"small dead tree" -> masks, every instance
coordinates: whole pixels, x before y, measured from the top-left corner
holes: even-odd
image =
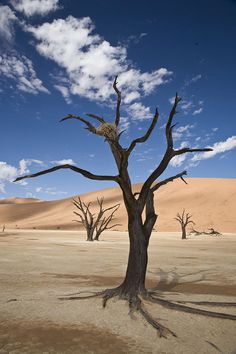
[[[104,216],[96,226],[95,229],[95,235],[94,240],[98,241],[101,234],[103,232],[106,230],[111,229],[117,226],[119,226],[122,224],[114,224],[110,226],[109,227],[110,223],[114,220],[114,215],[115,213],[118,209],[120,205],[117,205],[111,208],[108,208],[108,210],[114,208],[114,209],[110,215],[108,216]]]
[[[183,209],[183,211],[181,215],[178,213],[177,215],[174,219],[178,221],[180,223],[182,232],[182,239],[186,239],[187,238],[186,229],[187,225],[191,223],[194,225],[195,224],[194,221],[191,220],[192,217],[193,216],[188,213],[185,212],[185,209]]]
[[[5,223],[2,228],[2,231],[4,234],[5,230]]]
[[[222,235],[221,233],[217,231],[213,228],[210,228],[209,231],[209,233],[207,234],[212,235],[219,235],[217,236]]]
[[[115,116],[113,122],[107,122],[104,118],[94,114],[88,114],[88,116],[98,122],[99,126],[97,127],[88,120],[76,115],[70,114],[60,121],[75,120],[84,124],[86,129],[93,134],[102,136],[110,149],[117,167],[117,173],[114,175],[99,175],[70,164],[58,165],[39,172],[19,177],[15,181],[39,176],[63,169],[69,169],[89,179],[100,181],[112,181],[118,184],[121,189],[128,219],[128,230],[130,247],[126,272],[125,276],[121,284],[114,288],[101,291],[89,296],[83,296],[81,295],[63,298],[67,300],[83,299],[90,297],[100,296],[103,300],[104,308],[109,299],[116,297],[127,301],[131,311],[137,311],[151,325],[159,332],[160,336],[165,336],[168,332],[175,336],[175,333],[154,319],[152,317],[145,308],[142,300],[148,300],[168,308],[191,313],[196,313],[201,315],[231,319],[236,321],[236,316],[227,314],[213,312],[180,304],[170,300],[163,299],[163,297],[152,291],[146,289],[145,283],[148,260],[148,247],[153,228],[157,219],[154,206],[154,192],[158,191],[161,187],[174,180],[180,178],[186,183],[183,176],[187,174],[186,170],[171,177],[156,182],[162,175],[173,158],[188,153],[213,151],[211,148],[194,148],[188,147],[174,148],[173,135],[173,130],[176,124],[172,123],[177,110],[177,106],[182,99],[176,94],[172,108],[167,119],[165,127],[166,147],[161,160],[143,183],[139,192],[138,197],[134,193],[128,167],[129,159],[136,146],[146,142],[156,127],[159,115],[158,111],[156,110],[148,129],[143,135],[133,140],[125,147],[121,145],[120,141],[121,131],[119,131],[120,121],[120,108],[122,95],[117,86],[117,76],[113,83],[113,88],[117,97]]]
[[[118,204],[114,206],[103,209],[104,198],[97,198],[97,202],[99,209],[97,214],[92,214],[91,209],[90,211],[91,206],[91,202],[88,203],[82,202],[80,196],[76,199],[73,199],[73,203],[79,211],[79,212],[74,211],[74,214],[78,216],[80,220],[73,220],[83,225],[86,230],[87,234],[87,241],[92,241],[97,240],[98,242],[101,233],[107,229],[111,229],[119,224],[117,224],[110,226],[109,225],[114,218],[114,213],[116,212],[120,205]],[[112,213],[108,216],[104,216],[104,214],[113,209]],[[95,232],[95,237],[94,235]]]

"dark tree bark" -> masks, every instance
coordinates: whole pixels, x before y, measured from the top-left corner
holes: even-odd
[[[107,180],[116,182],[121,188],[128,218],[128,228],[130,245],[127,269],[124,280],[119,286],[113,289],[107,289],[89,297],[98,296],[103,296],[103,304],[105,308],[107,300],[114,296],[118,296],[128,300],[130,308],[138,310],[143,317],[163,336],[165,331],[175,334],[152,318],[143,307],[141,301],[141,297],[147,298],[164,306],[187,312],[196,313],[203,315],[214,316],[218,316],[218,314],[185,306],[161,299],[159,299],[146,290],[145,283],[148,258],[148,247],[151,234],[157,218],[154,207],[154,194],[159,188],[180,177],[184,182],[185,171],[157,183],[156,182],[166,169],[172,159],[176,156],[187,153],[212,151],[212,148],[191,148],[187,147],[176,150],[174,149],[172,132],[174,128],[173,119],[176,113],[177,106],[181,99],[176,93],[174,103],[166,123],[165,136],[166,134],[166,149],[162,159],[159,164],[143,184],[139,193],[133,193],[132,186],[128,170],[128,163],[129,157],[136,145],[147,141],[156,126],[159,115],[157,109],[146,133],[142,136],[132,141],[128,147],[122,147],[119,141],[121,134],[119,131],[120,115],[121,93],[117,87],[117,76],[113,82],[113,87],[117,96],[117,102],[114,123],[106,122],[103,118],[93,114],[87,115],[99,123],[98,128],[83,118],[70,114],[61,121],[72,119],[82,122],[91,133],[104,137],[110,148],[117,166],[118,173],[114,176],[98,175],[69,164],[56,166],[47,170],[17,178],[16,181],[46,174],[61,169],[70,169],[88,178],[95,180]],[[142,218],[143,210],[146,210],[144,220]],[[81,299],[81,297],[72,297],[66,299]],[[225,313],[223,318],[230,318]],[[236,316],[231,316],[231,319],[236,319]]]
[[[184,209],[182,213],[180,216],[179,212],[175,218],[175,220],[176,220],[180,223],[182,232],[182,239],[187,239],[186,228],[188,224],[192,223],[193,225],[195,224],[191,219],[192,216],[188,213],[184,212],[186,211]]]

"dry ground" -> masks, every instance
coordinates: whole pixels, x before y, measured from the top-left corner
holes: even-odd
[[[103,354],[142,353],[174,354],[213,353],[236,354],[236,322],[183,313],[163,308],[159,305],[146,303],[146,308],[163,324],[176,332],[178,337],[159,338],[154,330],[138,315],[130,317],[127,303],[113,298],[103,310],[100,298],[78,301],[60,301],[59,297],[80,291],[96,290],[119,285],[124,275],[127,261],[128,247],[127,233],[123,232],[104,233],[101,242],[86,243],[84,232],[62,231],[10,230],[0,234],[0,353],[24,354],[43,353],[99,353]],[[154,233],[150,244],[148,278],[147,283],[149,287],[156,288],[166,299],[185,300],[226,301],[236,301],[236,281],[235,264],[236,234],[226,234],[220,237],[202,236],[194,236],[183,242],[179,233]],[[209,307],[206,309],[236,314],[236,308]]]

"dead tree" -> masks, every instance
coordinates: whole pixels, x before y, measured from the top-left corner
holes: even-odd
[[[214,229],[215,228],[210,228],[209,231],[211,231],[207,234],[212,235],[222,235],[222,234]]]
[[[93,241],[94,223],[95,222],[94,218],[94,214],[92,214],[89,208],[90,208],[91,204],[90,202],[87,204],[83,202],[82,202],[80,197],[78,197],[77,200],[73,199],[73,203],[79,211],[80,212],[73,211],[73,213],[79,217],[79,220],[73,220],[75,221],[82,224],[86,230],[87,234],[87,241]]]
[[[2,228],[2,231],[4,234],[5,230],[5,223]]]
[[[157,109],[154,115],[149,127],[144,135],[133,140],[128,147],[123,147],[120,142],[120,137],[122,132],[119,131],[121,98],[121,92],[117,86],[117,76],[112,84],[117,97],[116,110],[114,122],[106,122],[104,118],[94,114],[88,114],[88,116],[100,124],[98,128],[88,120],[76,115],[70,114],[60,121],[75,120],[84,124],[86,129],[93,134],[102,136],[109,146],[117,167],[118,171],[116,175],[99,175],[70,164],[59,165],[42,171],[17,178],[16,181],[39,176],[63,169],[69,169],[90,179],[100,181],[112,181],[118,184],[122,191],[123,197],[128,219],[128,230],[130,246],[126,273],[123,281],[119,286],[99,292],[88,297],[99,296],[103,298],[103,306],[105,307],[108,300],[113,297],[118,297],[127,301],[131,311],[137,310],[145,319],[150,324],[159,331],[160,336],[164,336],[168,331],[174,335],[174,333],[152,318],[145,308],[142,302],[143,298],[159,304],[163,306],[177,310],[216,317],[231,319],[235,320],[236,316],[225,314],[220,314],[175,303],[176,302],[166,300],[154,293],[146,289],[145,284],[146,274],[148,259],[148,247],[151,234],[157,218],[154,208],[153,194],[160,188],[168,183],[180,178],[185,181],[183,177],[187,174],[185,170],[176,175],[160,181],[156,183],[156,181],[164,172],[173,158],[188,153],[213,151],[211,148],[196,148],[186,147],[175,149],[173,141],[173,130],[175,125],[172,120],[177,112],[177,107],[181,99],[176,93],[172,108],[168,117],[165,128],[166,144],[166,149],[160,162],[143,184],[138,195],[135,196],[128,170],[129,157],[137,145],[147,141],[156,126],[159,115]],[[81,299],[82,295],[75,296],[65,297],[69,300]],[[144,217],[142,219],[142,213],[146,209]]]
[[[192,223],[193,225],[195,224],[191,219],[192,215],[189,215],[191,214],[185,212],[185,208],[180,216],[179,212],[176,217],[174,219],[178,221],[180,223],[182,232],[182,239],[186,239],[187,237],[186,232],[186,228],[188,224]]]
[[[200,235],[202,234],[202,232],[197,230],[192,227],[192,228],[189,234]]]
[[[97,214],[92,214],[90,210],[91,202],[88,203],[82,202],[80,197],[76,198],[78,199],[73,199],[73,203],[79,211],[79,212],[74,211],[74,214],[78,216],[80,220],[73,220],[82,224],[86,230],[87,234],[87,241],[91,241],[98,240],[101,233],[107,229],[111,229],[119,224],[111,225],[113,226],[108,226],[114,218],[114,214],[117,210],[119,208],[119,204],[105,209],[103,207],[104,198],[97,198],[97,202],[99,207],[99,210]],[[112,213],[108,216],[104,216],[104,214],[113,209]],[[94,235],[95,232],[95,237]]]
[[[110,226],[109,227],[110,223],[114,220],[114,215],[115,213],[118,209],[120,205],[116,205],[116,206],[106,209],[104,212],[113,208],[115,208],[109,216],[105,216],[96,224],[95,229],[95,235],[94,240],[99,241],[99,238],[102,232],[103,232],[106,230],[111,229],[117,226],[119,226],[122,224],[114,224]]]

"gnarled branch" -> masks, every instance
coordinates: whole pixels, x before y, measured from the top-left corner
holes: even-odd
[[[116,127],[118,127],[120,120],[120,111],[121,97],[121,93],[117,87],[117,77],[119,76],[116,76],[114,81],[113,84],[113,88],[115,91],[117,95],[117,99],[116,112],[115,123]]]
[[[162,186],[170,182],[173,182],[175,179],[180,178],[186,185],[187,183],[183,177],[185,175],[187,175],[187,171],[184,171],[174,176],[168,178],[164,180],[159,182],[152,187],[151,190],[153,192],[154,192]]]
[[[103,118],[97,115],[89,113],[86,114],[86,115],[97,120],[98,121],[103,124],[104,123],[106,122]]]
[[[137,143],[142,143],[146,141],[147,140],[154,129],[158,120],[159,114],[157,109],[156,108],[155,114],[151,123],[151,124],[148,129],[144,136],[143,136],[132,141],[128,149],[127,148],[128,157],[132,151],[135,147]]]
[[[84,123],[84,124],[88,127],[84,129],[86,129],[93,133],[94,134],[98,133],[96,132],[96,128],[88,121],[83,118],[81,118],[81,117],[70,114],[67,114],[69,115],[65,117],[60,120],[60,122],[70,119],[75,119],[80,121]]]
[[[119,183],[119,178],[118,176],[100,175],[96,175],[88,171],[69,164],[63,164],[65,165],[61,165],[55,166],[49,169],[43,170],[39,172],[32,174],[27,175],[16,178],[14,181],[15,182],[28,178],[33,178],[42,175],[46,174],[62,169],[70,169],[82,175],[87,178],[94,180],[110,180]]]

